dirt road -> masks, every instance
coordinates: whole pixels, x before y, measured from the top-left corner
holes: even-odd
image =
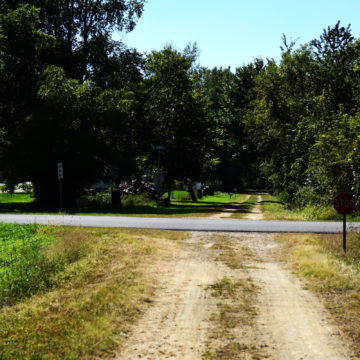
[[[262,196],[260,195],[258,195],[257,200],[257,202],[254,208],[247,214],[243,217],[243,219],[252,220],[261,220],[263,219],[263,215],[261,209]]]
[[[221,211],[221,212],[208,216],[207,218],[211,219],[215,219],[230,218],[236,211],[236,207],[232,207],[234,208],[226,208]],[[250,195],[247,195],[246,197],[241,203],[245,202],[250,199]],[[235,206],[240,203],[235,203],[234,204]]]
[[[350,359],[345,346],[340,340],[337,329],[331,325],[328,315],[322,304],[314,295],[303,289],[301,283],[287,270],[273,259],[280,246],[267,234],[220,234],[196,232],[183,243],[181,254],[175,260],[155,264],[151,271],[159,280],[152,305],[133,329],[123,349],[119,352],[118,359],[220,359],[335,360]],[[217,295],[213,295],[216,288]]]

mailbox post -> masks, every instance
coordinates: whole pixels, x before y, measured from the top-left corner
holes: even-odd
[[[343,192],[344,193],[339,193],[334,199],[334,207],[337,211],[338,213],[343,215],[343,249],[345,253],[346,251],[346,215],[351,213],[354,209],[356,204],[356,200],[352,194]]]

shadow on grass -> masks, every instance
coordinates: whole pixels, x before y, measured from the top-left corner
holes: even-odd
[[[27,202],[19,202],[13,203],[4,202],[0,203],[0,213],[58,213],[58,209],[52,208],[47,208],[41,207],[37,204],[34,202],[31,203]]]
[[[276,204],[283,205],[285,204],[280,201],[268,200],[264,200],[259,203],[264,204]]]
[[[215,213],[221,212],[228,208],[230,204],[220,204],[215,202],[203,201],[196,203],[190,202],[183,202],[177,205],[175,201],[168,206],[160,206],[158,211],[155,204],[136,206],[131,207],[127,206],[121,207],[109,207],[101,209],[94,209],[88,208],[81,211],[82,213],[87,214],[100,214],[131,215],[161,215],[170,216],[193,215],[200,214],[209,215]]]
[[[63,212],[67,214],[106,215],[160,215],[171,216],[192,215],[201,214],[206,215],[225,211],[225,209],[237,209],[238,206],[231,203],[226,204],[208,201],[200,201],[196,203],[189,201],[178,204],[174,203],[168,206],[160,206],[158,212],[155,203],[151,203],[146,205],[130,206],[116,206],[89,207],[81,210],[77,209],[67,209]],[[7,213],[18,214],[22,213],[35,214],[43,213],[52,214],[58,214],[59,212],[58,208],[48,207],[44,208],[35,202],[20,202],[14,203],[8,202],[0,203],[0,213]]]
[[[252,210],[256,204],[256,202],[246,202],[244,203],[240,203],[236,208],[235,213],[246,214],[251,213]]]

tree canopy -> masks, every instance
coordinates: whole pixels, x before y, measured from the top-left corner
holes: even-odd
[[[198,46],[189,44],[182,52],[168,45],[161,50],[143,54],[112,39],[113,31],[131,31],[144,10],[144,0],[0,1],[0,170],[8,182],[33,181],[38,203],[57,206],[56,162],[64,162],[64,191],[66,206],[73,206],[76,198],[90,185],[102,179],[116,186],[131,176],[141,178],[153,174],[156,167],[156,152],[152,146],[165,146],[162,156],[162,170],[169,190],[176,180],[189,185],[195,181],[213,184],[226,191],[248,187],[267,187],[276,192],[289,204],[299,207],[309,202],[328,202],[339,190],[349,190],[360,196],[359,176],[360,41],[352,36],[350,26],[344,27],[338,23],[325,29],[318,38],[297,47],[295,41],[289,44],[284,34],[280,61],[257,59],[232,71],[225,68],[204,69],[197,64]]]

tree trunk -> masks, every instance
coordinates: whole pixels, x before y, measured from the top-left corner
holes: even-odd
[[[195,194],[193,190],[192,185],[190,182],[188,185],[188,191],[190,194],[191,198],[193,202],[197,202],[197,200]]]

